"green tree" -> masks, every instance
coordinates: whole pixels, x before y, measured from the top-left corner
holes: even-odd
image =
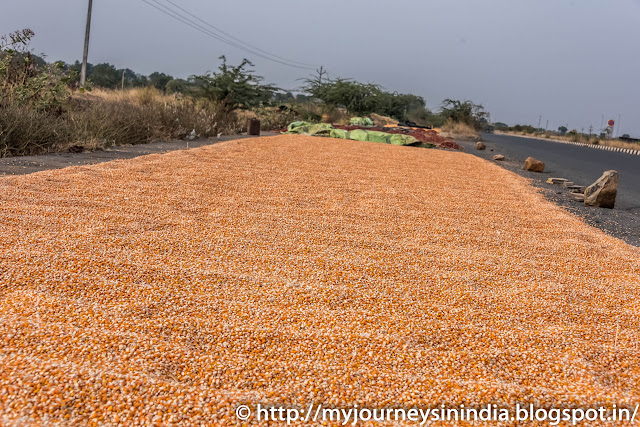
[[[568,128],[564,126],[560,126],[558,129],[558,131],[561,135],[565,135],[567,133],[568,129]]]
[[[165,87],[166,92],[170,94],[174,93],[178,93],[183,94],[187,91],[191,84],[186,80],[182,79],[174,79],[168,81]]]
[[[69,96],[66,86],[69,77],[65,72],[63,63],[48,64],[42,59],[32,54],[28,47],[29,42],[34,35],[33,31],[27,29],[0,37],[0,108],[5,104],[14,103],[30,106],[39,111],[48,111],[61,112],[63,105]]]
[[[150,74],[148,78],[149,83],[157,89],[162,91],[166,91],[166,85],[174,78],[171,76],[163,73],[157,72],[153,72],[155,73]]]
[[[229,66],[225,56],[221,56],[222,63],[217,72],[210,73],[199,76],[194,75],[188,79],[191,86],[190,91],[193,95],[222,103],[227,111],[238,109],[246,109],[269,101],[278,87],[262,84],[263,77],[256,75],[252,69],[253,65],[249,60],[245,59],[237,66]]]
[[[114,89],[120,85],[122,77],[122,75],[113,65],[106,63],[102,63],[93,66],[90,73],[88,73],[88,78],[93,85],[104,88]]]
[[[380,86],[370,83],[366,84],[347,79],[338,78],[333,80],[320,81],[316,79],[306,79],[306,85],[303,89],[313,97],[320,100],[329,107],[342,107],[346,109],[348,113],[360,115],[379,111],[383,109],[382,94],[383,92]]]
[[[396,119],[402,121],[408,120],[410,115],[413,117],[422,117],[427,118],[430,113],[426,108],[426,101],[422,97],[411,94],[404,94],[383,92],[379,95],[381,96],[379,113]]]

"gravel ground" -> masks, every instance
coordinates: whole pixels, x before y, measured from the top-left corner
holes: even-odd
[[[297,136],[281,136],[222,143],[195,149],[0,179],[0,418],[5,424],[152,425],[195,425],[234,424],[234,409],[238,404],[323,405],[342,407],[410,407],[531,403],[551,407],[634,404],[640,400],[640,250],[591,227],[543,198],[525,179],[491,163],[463,153]]]

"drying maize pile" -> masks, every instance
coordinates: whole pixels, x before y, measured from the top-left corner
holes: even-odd
[[[546,201],[522,178],[469,154],[388,145],[288,135],[223,143],[192,150],[0,179],[0,424],[33,425],[238,425],[233,411],[239,404],[354,406],[374,408],[534,403],[539,406],[585,406],[601,403],[635,404],[640,401],[640,252],[592,228]]]

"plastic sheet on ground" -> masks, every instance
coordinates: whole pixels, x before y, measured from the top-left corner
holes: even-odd
[[[410,135],[392,134],[380,131],[358,129],[351,131],[336,129],[330,124],[321,123],[319,124],[313,124],[306,122],[293,122],[288,127],[287,134],[296,134],[314,136],[319,136],[368,142],[384,143],[403,146],[421,143],[418,139]]]
[[[351,125],[364,126],[374,126],[374,123],[370,118],[366,117],[354,117],[350,119],[350,123]]]

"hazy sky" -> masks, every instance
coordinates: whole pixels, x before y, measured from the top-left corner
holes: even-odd
[[[201,18],[240,39],[279,56],[306,63],[325,65],[333,77],[339,76],[380,83],[389,90],[414,93],[425,97],[430,108],[437,109],[444,98],[469,99],[485,105],[496,121],[537,125],[539,116],[553,128],[566,124],[571,128],[600,128],[603,113],[606,119],[622,116],[620,134],[627,133],[640,137],[640,0],[400,0],[385,2],[358,0],[327,0],[320,2],[305,0],[237,0],[231,1],[171,0]],[[220,55],[225,54],[234,64],[246,56],[256,64],[259,73],[284,88],[295,89],[308,71],[288,67],[249,55],[173,20],[140,0],[94,0],[94,17],[89,61],[93,63],[108,62],[146,74],[159,71],[182,77],[215,69]],[[45,53],[51,61],[60,59],[70,62],[81,59],[87,0],[2,0],[0,11],[0,33],[27,27],[37,32],[32,46],[37,53]]]

